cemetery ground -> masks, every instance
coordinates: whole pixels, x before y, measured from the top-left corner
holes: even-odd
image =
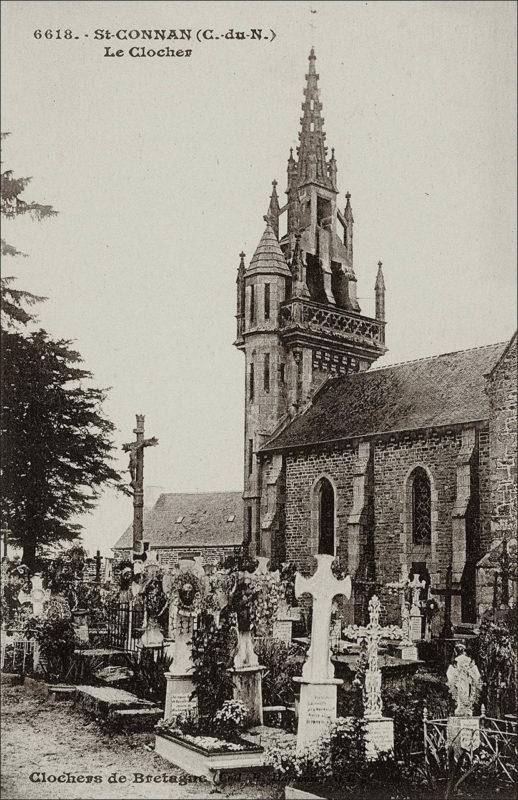
[[[99,798],[175,798],[231,798],[249,800],[278,797],[281,792],[278,786],[266,786],[253,781],[247,783],[235,782],[214,787],[209,782],[188,775],[153,752],[154,735],[150,733],[124,734],[104,731],[94,719],[88,719],[69,702],[52,702],[44,690],[43,684],[26,680],[25,686],[3,686],[1,712],[2,738],[1,796],[5,800],[73,798],[93,800]],[[29,778],[34,772],[49,775],[61,774],[102,776],[102,783],[34,783]],[[135,773],[147,776],[168,776],[168,782],[133,783]],[[108,783],[108,778],[115,772],[128,777],[126,783]]]

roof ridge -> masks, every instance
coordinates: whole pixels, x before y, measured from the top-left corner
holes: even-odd
[[[455,355],[468,352],[509,344],[508,340],[504,340],[504,341],[492,343],[475,347],[462,349],[454,351],[450,351],[433,355],[417,358],[380,366],[374,366],[365,372],[355,373],[361,375],[384,370],[405,365],[439,358],[444,356]]]
[[[166,496],[195,496],[213,494],[242,494],[242,490],[208,490],[206,491],[182,492],[163,492],[159,497]],[[153,506],[149,506],[150,510]]]

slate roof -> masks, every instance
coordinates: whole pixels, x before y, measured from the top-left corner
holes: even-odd
[[[267,223],[265,230],[250,262],[250,264],[246,271],[248,275],[255,272],[262,273],[280,273],[291,277],[291,273],[271,225]]]
[[[489,415],[489,402],[486,390],[486,376],[498,361],[508,346],[508,341],[473,349],[449,353],[362,372],[329,380],[316,395],[311,406],[278,435],[263,446],[263,452],[356,437],[441,426],[487,419]]]
[[[243,539],[243,505],[241,492],[212,492],[208,493],[172,493],[162,494],[152,508],[144,510],[144,540],[150,542],[150,547],[174,547],[237,546],[241,544]],[[127,549],[132,547],[132,526],[130,525],[116,543],[112,549]],[[226,521],[233,516],[233,522]]]

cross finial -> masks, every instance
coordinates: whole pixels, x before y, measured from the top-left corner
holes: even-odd
[[[347,192],[345,196],[347,200],[350,200],[351,197],[351,193],[349,192]]]
[[[278,184],[277,180],[275,179],[272,181],[272,185],[274,189],[275,190]]]
[[[378,266],[381,270],[382,266],[382,261],[380,261],[382,260],[378,261]]]

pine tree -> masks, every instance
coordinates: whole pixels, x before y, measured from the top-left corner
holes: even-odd
[[[2,307],[2,461],[1,465],[2,487],[1,522],[10,532],[10,540],[23,548],[23,562],[33,569],[39,552],[47,546],[77,538],[81,526],[70,521],[73,517],[94,507],[103,485],[121,486],[119,473],[109,465],[113,444],[111,438],[114,426],[101,412],[107,391],[91,386],[91,373],[83,368],[81,357],[68,340],[53,339],[45,330],[34,330],[35,318],[27,308],[44,299],[13,287],[14,277],[2,279],[1,293]],[[56,213],[51,207],[23,200],[20,196],[28,184],[29,178],[16,179],[10,171],[2,173],[1,211],[5,218],[29,212],[38,221]],[[15,247],[2,241],[2,256],[23,256]]]

